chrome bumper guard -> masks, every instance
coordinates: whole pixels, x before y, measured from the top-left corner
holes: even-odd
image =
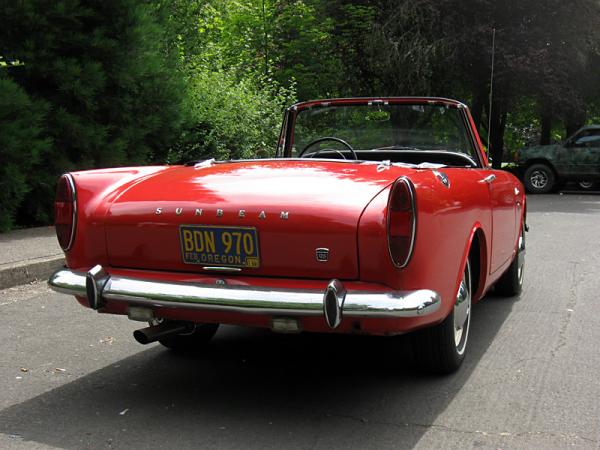
[[[342,282],[338,280],[332,280],[325,290],[295,290],[278,288],[225,285],[211,285],[157,281],[110,275],[100,266],[96,266],[86,273],[63,269],[57,271],[50,277],[48,284],[54,290],[61,293],[85,297],[93,309],[100,309],[107,300],[123,302],[136,306],[193,308],[214,311],[231,311],[252,314],[262,314],[285,317],[304,316],[323,316],[332,330],[339,325],[343,317],[360,318],[401,318],[422,316],[437,311],[440,305],[440,295],[431,290],[399,291],[362,291],[346,290]]]

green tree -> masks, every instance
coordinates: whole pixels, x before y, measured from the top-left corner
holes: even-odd
[[[236,159],[274,156],[284,108],[291,100],[294,92],[282,88],[274,95],[274,84],[259,89],[253,79],[240,79],[231,72],[223,71],[198,71],[190,77],[189,88],[189,98],[191,114],[190,126],[183,133],[177,145],[170,151],[169,162],[180,163],[203,158]]]
[[[246,0],[233,2],[217,1],[178,2],[162,1],[157,2],[160,17],[168,34],[166,46],[168,52],[176,51],[179,56],[180,69],[185,75],[187,82],[186,94],[190,112],[190,117],[177,144],[170,153],[169,160],[175,162],[214,157],[220,159],[265,156],[271,155],[275,148],[285,106],[294,100],[294,80],[280,84],[277,80],[276,69],[270,55],[277,55],[272,36],[274,14],[273,3],[269,1]]]
[[[219,15],[218,10],[214,8],[209,0],[155,0],[150,3],[163,31],[160,40],[163,52],[168,59],[175,60],[179,70],[185,72],[196,65],[198,59],[211,52],[208,47],[215,40],[211,34],[206,32],[208,27],[214,26],[215,15]]]
[[[484,131],[490,133],[490,145],[495,167],[500,167],[505,151],[505,133],[512,117],[518,121],[519,109],[527,116],[534,101],[543,142],[548,142],[551,136],[553,119],[561,119],[573,129],[584,123],[590,86],[597,83],[597,69],[590,63],[592,54],[597,53],[600,46],[600,4],[594,0],[576,0],[566,3],[559,0],[540,0],[525,2],[514,0],[500,3],[489,0],[441,0],[437,6],[443,13],[445,30],[455,51],[447,63],[457,68],[457,79],[470,86],[476,119],[482,119],[484,110],[488,117],[479,121]],[[491,113],[488,104],[489,85],[492,54],[492,32],[496,30],[494,97]],[[486,130],[489,122],[492,129]]]
[[[370,39],[373,57],[371,73],[387,94],[430,94],[456,97],[470,102],[475,119],[485,140],[490,135],[489,145],[495,167],[500,167],[504,157],[506,129],[514,129],[509,120],[520,122],[520,108],[530,108],[532,99],[542,127],[542,139],[549,140],[553,118],[568,123],[583,124],[592,89],[597,85],[597,69],[591,62],[600,47],[600,6],[596,0],[576,0],[567,3],[556,0],[494,2],[490,0],[404,0],[381,2]],[[496,30],[494,94],[491,110],[489,102],[493,30]],[[521,140],[510,138],[512,144]],[[530,111],[523,109],[525,116]]]
[[[278,1],[273,4],[274,11],[273,30],[273,51],[274,77],[281,84],[285,86],[293,79],[297,84],[297,93],[300,100],[337,96],[343,88],[344,70],[339,54],[336,50],[334,39],[335,20],[327,14],[323,4],[327,2],[304,0]]]
[[[439,32],[439,26],[443,12],[438,8],[433,0],[417,0],[413,1],[387,1],[381,3],[365,44],[368,50],[366,57],[368,64],[366,71],[372,83],[385,95],[430,95],[437,91],[436,81],[446,60],[450,57],[449,44],[451,37]]]
[[[50,150],[42,155],[35,168],[36,178],[31,180],[30,191],[21,210],[23,221],[49,223],[56,179],[60,173],[68,170],[144,163],[164,160],[171,144],[177,138],[183,118],[182,100],[185,90],[179,74],[161,52],[161,41],[156,39],[162,35],[147,4],[133,0],[116,0],[108,2],[85,0],[23,0],[18,2],[3,2],[0,13],[3,23],[0,33],[0,54],[8,59],[21,61],[22,65],[7,69],[9,76],[25,90],[32,99],[44,100],[49,108],[43,124],[43,135],[51,138],[53,144]]]
[[[46,111],[45,105],[41,102],[32,101],[21,87],[12,81],[4,77],[0,68],[0,212],[0,231],[6,231],[14,225],[15,214],[31,183],[35,176],[31,169],[43,154],[49,150],[51,141],[40,137],[42,129],[41,127]]]
[[[339,96],[362,96],[383,95],[381,85],[376,81],[380,78],[374,66],[376,61],[374,55],[379,50],[373,43],[373,28],[378,19],[378,15],[381,9],[376,6],[378,2],[367,0],[331,0],[326,2],[318,2],[322,5],[316,9],[320,15],[324,15],[331,18],[332,26],[331,37],[333,48],[331,52],[340,62],[333,66],[337,73],[333,79],[339,83],[335,90]]]

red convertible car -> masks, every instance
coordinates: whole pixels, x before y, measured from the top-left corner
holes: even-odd
[[[206,160],[175,166],[123,168],[66,173],[59,179],[55,207],[57,236],[65,252],[67,267],[54,273],[48,282],[54,290],[75,296],[80,304],[102,313],[121,314],[150,325],[133,333],[139,343],[159,342],[172,349],[190,349],[208,343],[220,323],[269,328],[279,333],[322,332],[392,335],[412,332],[415,356],[426,369],[444,374],[456,370],[463,360],[467,346],[472,307],[493,285],[499,294],[514,296],[521,292],[525,254],[526,200],[521,183],[508,172],[491,170],[467,106],[449,99],[400,97],[321,100],[296,104],[286,111],[275,159],[219,161]]]

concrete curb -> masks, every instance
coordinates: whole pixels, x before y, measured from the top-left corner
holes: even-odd
[[[0,269],[0,290],[24,284],[38,280],[47,280],[54,271],[64,266],[65,262],[64,256],[60,255],[42,258],[34,260],[27,261],[23,263]]]

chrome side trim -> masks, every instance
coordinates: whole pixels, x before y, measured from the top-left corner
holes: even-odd
[[[77,200],[77,195],[73,176],[69,173],[66,173],[63,175],[69,184],[72,193],[73,211],[72,223],[71,236],[68,244],[66,248],[61,247],[64,252],[69,251],[72,247],[75,240],[75,236],[77,228],[77,219],[78,215]]]
[[[203,270],[217,272],[241,272],[243,268],[231,267],[211,266],[202,267]]]
[[[155,281],[116,276],[109,276],[101,291],[101,299],[154,308],[185,308],[215,311],[230,311],[251,314],[262,314],[288,316],[324,316],[324,290],[290,289],[225,285],[209,285]],[[401,291],[346,291],[342,283],[333,279],[327,289],[336,281],[340,284],[335,287],[338,296],[343,299],[340,304],[340,322],[342,317],[367,318],[390,318],[415,317],[432,313],[438,310],[441,302],[440,295],[431,290]],[[48,281],[49,286],[57,292],[86,297],[86,274],[72,271],[68,269],[61,269],[53,274]]]

